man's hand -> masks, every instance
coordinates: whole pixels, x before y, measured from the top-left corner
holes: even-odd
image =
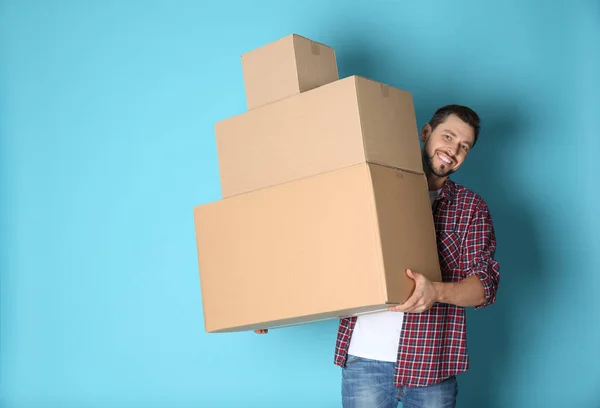
[[[257,329],[259,330],[255,330],[253,331],[257,334],[266,334],[268,333],[268,329]]]
[[[424,276],[407,268],[406,272],[408,277],[415,281],[415,288],[413,293],[406,302],[400,305],[389,307],[387,310],[411,313],[421,313],[430,309],[437,300],[439,296],[437,288],[434,284]]]

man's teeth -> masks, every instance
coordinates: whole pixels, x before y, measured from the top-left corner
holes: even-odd
[[[448,164],[451,164],[451,160],[445,156],[441,154],[438,154],[438,157],[443,161]]]

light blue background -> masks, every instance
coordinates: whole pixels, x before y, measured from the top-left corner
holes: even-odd
[[[503,275],[497,305],[468,315],[472,370],[460,377],[460,407],[600,407],[600,339],[598,205],[600,82],[600,7],[596,1],[424,1],[189,1],[0,1],[0,266],[1,270],[0,405],[5,408],[54,407],[339,407],[340,370],[332,364],[337,321],[276,330],[264,337],[249,333],[217,335],[204,334],[192,215],[192,206],[220,198],[213,123],[246,110],[240,56],[244,52],[294,32],[335,47],[341,76],[360,74],[413,92],[420,126],[444,103],[466,103],[483,116],[482,138],[456,179],[483,195],[494,213]]]

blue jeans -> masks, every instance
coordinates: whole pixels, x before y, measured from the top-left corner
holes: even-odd
[[[366,359],[353,356],[349,356],[346,366],[342,370],[342,404],[344,408],[385,408],[398,407],[398,401],[402,402],[402,408],[455,408],[458,389],[455,376],[451,377],[440,383],[425,387],[395,387],[393,382],[395,363]]]

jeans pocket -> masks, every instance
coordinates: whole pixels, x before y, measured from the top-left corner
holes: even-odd
[[[361,358],[357,356],[349,355],[348,356],[346,362],[346,366],[350,365],[360,360]]]

